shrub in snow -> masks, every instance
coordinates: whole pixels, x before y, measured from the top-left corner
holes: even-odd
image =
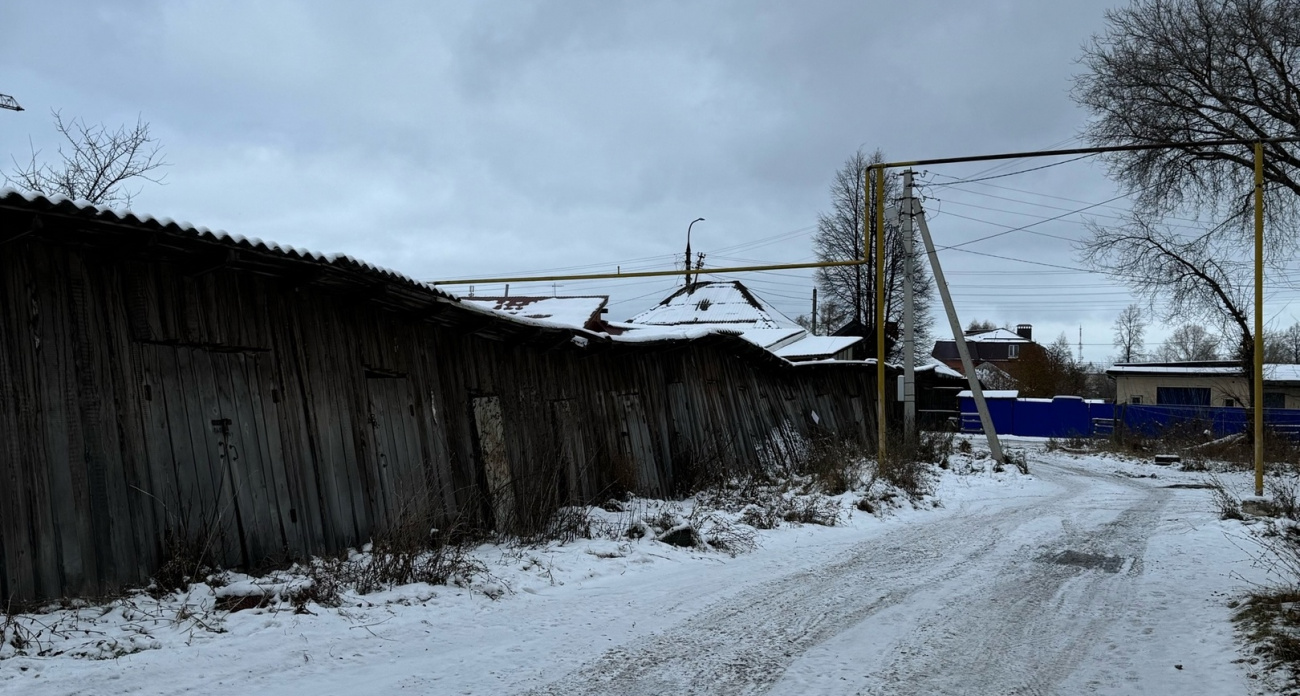
[[[779,506],[769,504],[767,505],[749,504],[743,508],[740,514],[739,521],[756,529],[773,529],[779,527],[783,519],[783,513]]]
[[[648,537],[654,538],[655,532],[643,520],[633,520],[628,526],[625,532],[625,536],[632,539],[640,539]]]
[[[702,541],[699,534],[694,527],[688,524],[682,524],[665,531],[656,538],[658,541],[675,546],[682,547],[697,547],[702,545]]]
[[[784,520],[791,522],[829,526],[836,526],[839,522],[842,508],[838,500],[819,494],[796,496],[791,498],[784,513]]]

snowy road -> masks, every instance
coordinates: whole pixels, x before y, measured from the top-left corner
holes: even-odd
[[[581,542],[540,551],[502,551],[492,570],[512,591],[496,602],[475,591],[415,586],[376,596],[357,606],[300,616],[286,612],[244,611],[224,618],[225,633],[207,633],[179,623],[149,630],[162,646],[116,659],[18,658],[0,661],[0,694],[208,693],[328,694],[1162,694],[1243,694],[1258,686],[1238,660],[1227,604],[1258,578],[1240,524],[1216,519],[1207,490],[1170,486],[1196,484],[1201,476],[1109,459],[1040,453],[1033,457],[1034,477],[945,474],[938,493],[945,509],[901,511],[882,520],[857,512],[842,528],[802,527],[765,533],[763,548],[734,559],[647,543]]]
[[[1203,506],[1205,497],[1146,480],[1127,479],[1078,467],[1039,465],[1035,473],[1057,487],[1050,496],[1025,498],[1016,505],[965,502],[956,513],[929,524],[909,526],[846,549],[841,560],[755,585],[646,641],[612,650],[573,673],[529,693],[562,694],[647,694],[686,693],[737,694],[1010,694],[1143,693],[1218,694],[1242,691],[1247,682],[1233,657],[1221,610],[1207,622],[1205,589],[1191,584],[1160,589],[1146,563],[1148,540],[1159,533],[1178,494]],[[1201,661],[1204,652],[1219,663]]]

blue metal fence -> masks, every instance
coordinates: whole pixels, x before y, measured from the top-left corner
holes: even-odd
[[[1180,429],[1188,433],[1220,437],[1245,431],[1247,411],[1240,407],[1219,407],[1184,405],[1162,405],[1114,404],[1071,396],[1060,396],[1050,399],[1015,398],[1006,394],[986,397],[995,430],[1001,434],[1044,437],[1068,437],[1107,436],[1121,426],[1125,431],[1146,436],[1156,436]],[[1295,437],[1300,437],[1300,409],[1265,408],[1265,427]],[[962,432],[983,432],[971,396],[959,397]]]
[[[1146,436],[1155,436],[1174,430],[1220,437],[1245,431],[1248,419],[1246,409],[1239,407],[1225,407],[1123,404],[1118,407],[1118,416],[1116,420],[1126,431]],[[1264,408],[1264,423],[1266,428],[1294,436],[1300,433],[1300,409],[1287,409]]]
[[[1093,424],[1100,420],[1109,423],[1114,416],[1113,405],[1076,396],[1058,396],[1051,399],[1033,399],[1004,396],[993,396],[986,399],[996,432],[1005,434],[1046,437],[1084,437],[1093,435],[1097,429]],[[959,400],[962,413],[962,431],[967,432],[982,432],[972,397],[962,395]]]

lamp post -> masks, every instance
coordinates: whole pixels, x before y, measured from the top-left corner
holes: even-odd
[[[688,226],[688,231],[685,255],[685,282],[688,289],[691,283],[691,254],[690,239],[691,229],[696,222],[704,221],[704,218],[700,217],[692,221]]]

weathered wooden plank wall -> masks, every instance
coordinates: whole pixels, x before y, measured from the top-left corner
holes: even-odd
[[[425,290],[393,300],[391,283],[357,274],[324,282],[312,267],[273,268],[278,258],[266,251],[251,265],[178,236],[165,248],[102,243],[93,223],[51,215],[41,231],[0,245],[0,596],[17,600],[105,593],[145,580],[163,559],[170,537],[208,544],[223,565],[255,567],[354,546],[412,514],[506,526],[537,516],[537,506],[599,500],[628,488],[649,495],[683,491],[708,467],[739,470],[760,465],[757,450],[776,428],[817,429],[867,440],[874,429],[874,367],[863,365],[790,366],[731,336],[648,344],[573,343],[573,332],[529,327],[469,310]],[[29,219],[0,211],[0,241]]]

